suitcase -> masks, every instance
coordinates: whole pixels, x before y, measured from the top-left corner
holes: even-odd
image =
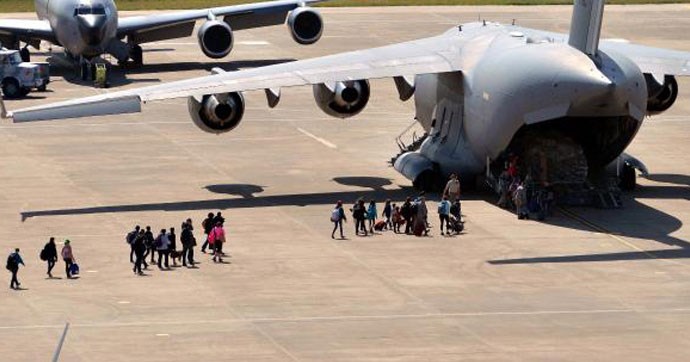
[[[424,223],[415,223],[413,232],[415,236],[421,236],[425,233],[426,229]]]
[[[374,228],[377,231],[382,231],[384,228],[386,224],[386,222],[382,220],[375,223]]]

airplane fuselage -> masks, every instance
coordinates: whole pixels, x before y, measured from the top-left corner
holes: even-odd
[[[582,148],[590,166],[605,166],[621,154],[630,143],[639,129],[645,116],[647,103],[647,88],[643,74],[637,65],[623,55],[602,49],[595,60],[565,43],[531,35],[529,29],[490,23],[486,25],[478,23],[464,26],[462,31],[456,29],[443,34],[458,42],[457,49],[463,49],[468,71],[416,76],[416,118],[430,135],[418,153],[411,153],[408,157],[427,158],[444,176],[457,171],[469,175],[478,175],[486,169],[487,160],[494,160],[509,147],[519,133],[531,130],[547,133],[557,133],[578,143]],[[415,167],[423,167],[425,160],[412,160],[406,169],[400,164],[396,168],[414,181]]]
[[[118,15],[116,6],[113,0],[35,0],[36,13],[39,19],[47,20],[50,24],[55,33],[55,37],[59,44],[70,54],[76,56],[82,56],[88,59],[98,56],[106,52],[108,45],[117,37]]]

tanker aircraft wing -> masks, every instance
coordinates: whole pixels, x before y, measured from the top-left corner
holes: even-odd
[[[6,45],[12,44],[14,39],[17,38],[28,43],[35,44],[36,41],[45,40],[52,42],[55,42],[55,37],[52,29],[48,21],[43,20],[17,19],[0,19],[0,41]]]
[[[415,75],[461,71],[467,65],[462,62],[473,56],[459,56],[462,33],[456,29],[440,36],[383,47],[353,52],[235,72],[222,72],[218,74],[131,90],[121,91],[90,97],[23,109],[12,113],[3,112],[5,117],[12,117],[15,122],[20,122],[140,112],[142,102],[176,98],[195,97],[201,98],[205,95],[260,90],[266,90],[267,94],[271,93],[277,104],[281,88],[314,84],[322,84],[334,87],[336,82],[343,82],[381,78],[396,77],[396,84],[401,92],[401,98],[405,92],[408,99],[414,89],[413,80]]]
[[[183,37],[191,35],[196,21],[204,19],[211,20],[221,16],[225,22],[232,26],[232,30],[238,30],[283,24],[289,12],[301,6],[322,2],[328,0],[277,0],[263,2],[183,11],[153,15],[125,17],[119,19],[117,33],[120,38],[126,36],[135,39],[137,43],[143,43]]]

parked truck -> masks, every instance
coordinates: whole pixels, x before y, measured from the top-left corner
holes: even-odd
[[[2,48],[0,51],[0,75],[2,92],[5,98],[14,99],[24,97],[32,90],[45,91],[49,81],[49,67],[48,63],[31,62],[23,62],[19,51]]]

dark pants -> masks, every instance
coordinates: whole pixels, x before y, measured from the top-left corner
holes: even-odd
[[[12,274],[10,288],[15,289],[15,288],[19,288],[20,282],[19,284],[17,277],[18,269],[19,268],[10,270]]]
[[[355,231],[358,236],[360,229],[365,235],[369,234],[367,232],[365,220],[365,219],[356,219],[355,226]]]
[[[444,223],[446,226],[446,232],[450,233],[450,220],[449,215],[443,214],[439,214],[440,223],[440,227],[441,233],[443,233],[443,229]]]
[[[406,217],[405,220],[405,234],[410,234],[413,230],[413,222],[411,217]]]
[[[335,233],[339,226],[340,230],[340,234],[341,238],[344,238],[343,229],[342,223],[343,224],[342,220],[338,220],[340,221],[334,221],[334,228],[332,232],[332,237],[334,237]]]
[[[133,271],[136,273],[142,273],[142,264],[145,264],[145,251],[136,252],[135,250],[135,259]]]
[[[205,252],[208,247],[209,247],[208,234],[206,234],[206,237],[201,249],[202,252]],[[211,248],[212,250],[212,247]]]
[[[187,262],[188,263],[192,266],[194,265],[193,256],[193,248],[190,246],[183,246],[182,255],[181,257],[182,259],[183,266],[187,266]]]
[[[151,248],[149,251],[150,257],[150,261],[153,265],[155,262],[155,255],[156,249],[155,248]]]
[[[65,263],[65,270],[67,278],[71,278],[72,277],[71,272],[71,270],[70,270],[73,263],[73,260],[70,258],[66,258],[68,259],[64,259]]]
[[[134,245],[132,244],[130,244],[131,251],[130,252],[130,263],[134,263],[134,258],[135,252]]]
[[[47,262],[48,270],[47,268],[47,272],[50,276],[52,271],[52,270],[54,267],[56,262],[55,259],[48,259]]]
[[[169,251],[165,250],[158,250],[158,263],[157,263],[159,268],[162,268],[162,260],[164,257],[164,264],[166,268],[169,268]]]

